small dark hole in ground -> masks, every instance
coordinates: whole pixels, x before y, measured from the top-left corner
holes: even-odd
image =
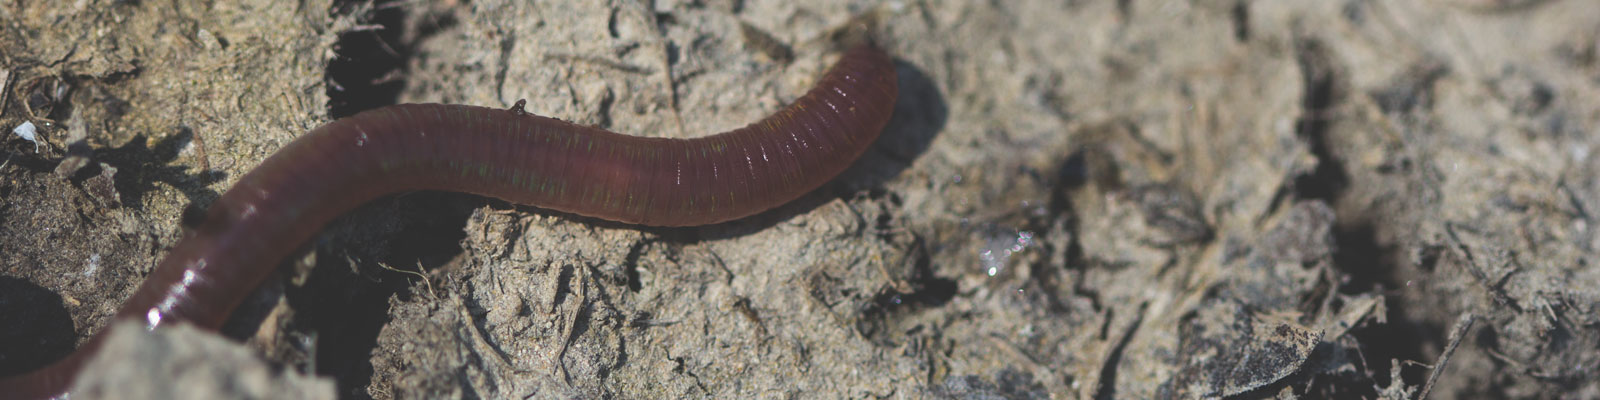
[[[73,323],[60,295],[22,279],[0,276],[0,315],[8,326],[0,330],[0,378],[36,370],[67,355],[76,346]]]
[[[1294,184],[1294,198],[1304,200],[1320,200],[1336,206],[1344,196],[1350,179],[1344,163],[1335,151],[1328,135],[1332,115],[1345,97],[1347,85],[1332,52],[1316,40],[1307,40],[1297,46],[1297,59],[1302,68],[1305,97],[1302,101],[1303,116],[1297,126],[1297,132],[1310,146],[1310,152],[1318,158],[1318,164],[1311,174],[1299,177]],[[1339,226],[1334,234],[1336,249],[1333,258],[1334,266],[1348,279],[1339,289],[1341,293],[1383,293],[1402,284],[1394,274],[1400,268],[1395,249],[1380,242],[1378,229],[1370,220],[1380,215],[1338,215]],[[1387,323],[1366,326],[1351,332],[1362,347],[1368,374],[1380,387],[1388,384],[1392,359],[1423,361],[1422,349],[1434,338],[1442,337],[1440,330],[1418,325],[1406,302],[1389,298]],[[1408,383],[1414,384],[1425,381],[1425,372],[1418,368],[1405,368],[1400,377]]]
[[[479,197],[448,192],[418,192],[381,200],[394,204],[382,206],[393,210],[359,211],[334,223],[358,229],[364,226],[383,225],[376,218],[395,218],[399,225],[392,231],[374,232],[371,237],[359,232],[343,238],[336,234],[318,252],[318,262],[303,286],[288,289],[288,300],[295,311],[294,330],[316,333],[315,368],[318,373],[331,375],[338,380],[342,398],[366,398],[373,371],[371,357],[381,331],[390,321],[390,298],[405,301],[415,296],[426,296],[429,289],[420,284],[421,276],[451,262],[463,252],[459,244],[467,237],[463,227],[472,214],[485,200]],[[354,266],[346,264],[346,257],[356,262]]]
[[[364,15],[358,16],[364,25],[382,27],[375,29],[363,29],[340,33],[334,48],[337,56],[329,62],[326,73],[327,93],[330,100],[328,107],[331,118],[339,118],[378,107],[395,104],[405,86],[404,73],[407,64],[414,52],[410,43],[403,42],[408,9],[404,7],[362,6],[372,4],[372,0],[338,0],[332,6],[334,15],[345,15],[364,10],[370,10]]]

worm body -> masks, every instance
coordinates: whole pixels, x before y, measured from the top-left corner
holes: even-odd
[[[895,69],[888,55],[868,44],[849,50],[808,93],[774,114],[740,129],[695,139],[644,138],[620,134],[521,112],[520,105],[510,110],[454,105],[398,105],[368,111],[321,126],[290,143],[241,178],[210,207],[203,222],[181,239],[118,313],[117,318],[137,318],[152,327],[181,320],[214,330],[287,256],[335,217],[385,194],[415,190],[459,191],[504,199],[511,202],[633,224],[657,226],[705,225],[749,216],[785,203],[817,188],[841,172],[874,142],[892,114],[898,91]],[[62,394],[86,359],[101,345],[102,333],[63,360],[28,374],[0,379],[0,392],[4,397],[39,398]]]

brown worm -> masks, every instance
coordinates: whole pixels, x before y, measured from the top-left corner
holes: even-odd
[[[210,207],[203,221],[183,237],[118,312],[117,318],[138,319],[153,327],[180,320],[213,330],[286,258],[334,217],[386,194],[416,190],[458,191],[499,198],[516,203],[633,224],[656,226],[705,225],[749,216],[795,199],[837,176],[874,142],[891,117],[898,91],[895,67],[886,53],[870,45],[860,45],[848,51],[806,94],[776,113],[743,128],[695,139],[646,138],[624,135],[522,112],[521,103],[509,110],[455,105],[398,105],[372,110],[326,124],[293,141],[245,175]],[[42,369],[0,380],[0,393],[7,398],[44,398],[63,394],[85,361],[103,342],[103,332],[63,359]]]

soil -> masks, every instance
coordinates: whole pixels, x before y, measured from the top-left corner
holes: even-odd
[[[525,99],[530,112],[635,135],[687,138],[741,127],[800,96],[861,30],[895,56],[902,93],[884,137],[842,177],[800,200],[752,218],[706,227],[663,229],[620,225],[462,194],[423,192],[381,198],[332,224],[249,300],[221,332],[124,327],[75,387],[84,398],[888,398],[984,399],[1241,398],[1600,398],[1600,237],[1588,225],[1600,222],[1600,89],[1600,13],[1581,0],[846,1],[468,1],[81,0],[72,2],[0,1],[0,329],[0,376],[37,369],[109,326],[111,316],[203,207],[267,155],[318,124],[373,107],[409,101],[506,106]],[[38,129],[33,141],[11,131],[26,121]]]

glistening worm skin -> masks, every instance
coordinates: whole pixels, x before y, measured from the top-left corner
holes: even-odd
[[[137,318],[152,327],[180,320],[215,330],[241,301],[287,257],[336,216],[383,195],[412,190],[448,190],[485,195],[517,203],[639,225],[666,226],[705,225],[744,217],[781,205],[819,187],[844,170],[874,142],[890,118],[898,93],[896,73],[889,56],[869,44],[850,49],[805,95],[778,112],[744,128],[696,139],[647,138],[624,135],[525,113],[519,105],[510,110],[450,105],[397,105],[360,113],[316,128],[263,161],[210,206],[204,221],[181,239],[117,314],[118,318]],[[23,375],[0,379],[0,393],[9,398],[45,398],[63,393],[85,361],[103,342],[103,332],[57,363]]]

